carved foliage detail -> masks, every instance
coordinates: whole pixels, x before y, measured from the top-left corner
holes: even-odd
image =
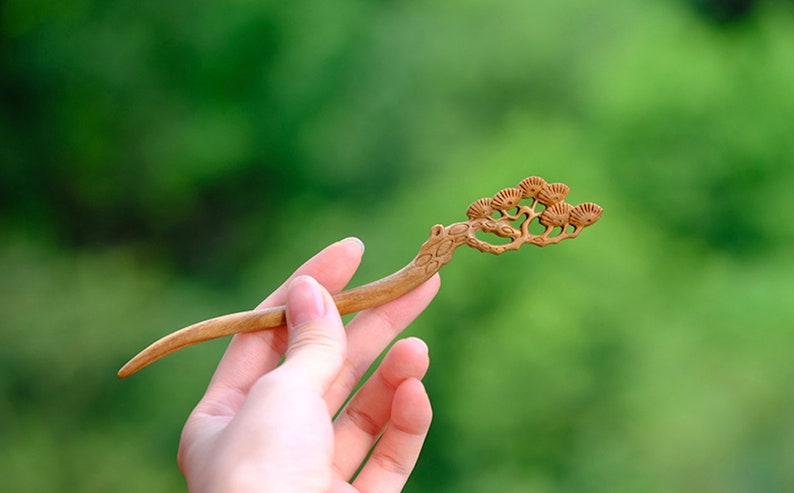
[[[569,223],[570,213],[573,208],[571,205],[565,202],[558,202],[545,209],[542,213],[539,219],[540,223],[551,228],[564,226]]]
[[[523,192],[523,198],[537,198],[538,194],[543,188],[546,184],[546,182],[543,178],[534,176],[524,179],[518,186]]]
[[[582,229],[595,223],[600,217],[603,211],[597,204],[586,202],[575,207],[565,201],[570,189],[565,183],[549,183],[539,176],[532,176],[523,180],[515,187],[507,188],[498,192],[491,198],[480,199],[471,204],[467,212],[469,228],[465,231],[466,236],[465,243],[484,252],[499,254],[507,250],[517,249],[527,243],[543,246],[578,236]],[[506,243],[495,244],[482,240],[476,236],[477,232],[489,233],[510,240]],[[530,224],[536,220],[544,228],[538,235],[530,232]],[[522,204],[523,200],[530,203]]]
[[[538,200],[542,203],[548,206],[561,202],[566,198],[569,191],[569,187],[562,183],[551,183],[553,184],[548,184],[542,188],[538,194]]]
[[[588,226],[596,222],[600,217],[603,211],[601,207],[596,204],[591,202],[587,202],[574,207],[570,214],[570,221],[572,225],[580,227]]]
[[[470,220],[474,220],[482,218],[489,217],[493,213],[492,198],[483,198],[476,201],[470,205],[467,211],[467,216]]]
[[[498,210],[505,211],[515,208],[520,202],[523,197],[523,193],[521,189],[517,188],[507,188],[498,192],[492,200],[493,207]]]
[[[450,261],[457,246],[466,244],[483,252],[500,254],[508,250],[515,250],[526,244],[533,244],[541,247],[578,236],[583,229],[595,223],[604,210],[596,204],[588,202],[573,206],[565,201],[570,188],[563,183],[548,183],[541,177],[533,176],[523,180],[515,187],[502,189],[492,197],[478,199],[469,206],[466,212],[469,221],[455,223],[446,227],[439,225],[433,227],[429,237],[412,264],[430,275]],[[478,233],[490,234],[505,239],[505,243],[492,243],[477,237]],[[543,228],[541,233],[530,232],[530,224],[536,220]]]

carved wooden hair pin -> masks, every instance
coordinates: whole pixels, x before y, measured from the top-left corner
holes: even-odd
[[[570,187],[562,183],[548,183],[542,178],[534,176],[525,179],[516,187],[503,189],[491,198],[482,198],[471,204],[467,211],[468,221],[455,223],[448,226],[435,225],[431,230],[429,239],[423,244],[418,254],[407,266],[395,273],[371,283],[336,294],[334,300],[339,311],[343,315],[380,305],[397,298],[422,284],[450,261],[456,248],[465,244],[480,251],[498,255],[509,250],[516,250],[525,244],[545,246],[578,236],[584,228],[596,222],[602,214],[602,208],[594,203],[588,202],[573,206],[565,202]],[[285,305],[272,308],[235,313],[214,318],[191,325],[164,337],[143,350],[118,371],[119,378],[125,378],[153,362],[180,349],[201,342],[233,334],[286,326]],[[478,238],[479,232],[495,235],[504,239],[502,244],[493,244]],[[530,225],[536,218],[540,224],[537,235],[530,231]],[[524,200],[531,200],[530,204],[520,204]]]

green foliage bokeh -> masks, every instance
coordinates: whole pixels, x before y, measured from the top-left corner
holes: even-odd
[[[576,240],[541,250],[530,247],[495,258],[465,250],[442,272],[443,290],[408,332],[429,341],[432,363],[426,382],[435,410],[434,424],[408,491],[659,491],[785,491],[794,488],[794,285],[794,206],[790,200],[794,174],[794,6],[791,2],[665,1],[596,3],[582,0],[421,2],[299,1],[291,2],[7,1],[0,3],[0,88],[0,476],[11,491],[175,491],[184,487],[174,460],[181,425],[202,392],[226,342],[218,340],[177,353],[123,382],[114,373],[138,349],[175,328],[215,315],[252,307],[308,257],[332,241],[355,234],[368,246],[355,285],[391,273],[412,258],[434,224],[461,221],[469,203],[535,174],[571,185],[570,202],[596,201],[606,209],[602,220]]]

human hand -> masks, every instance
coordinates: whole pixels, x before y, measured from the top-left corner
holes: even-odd
[[[292,277],[260,305],[259,309],[286,303],[288,327],[234,336],[204,395],[186,422],[180,444],[178,460],[191,492],[310,491],[400,491],[412,471],[429,428],[432,413],[428,397],[421,382],[429,363],[426,344],[412,337],[395,343],[373,374],[343,409],[339,411],[375,358],[430,302],[440,285],[437,275],[415,290],[387,304],[361,312],[344,328],[329,292],[341,291],[358,267],[363,251],[359,241],[347,239],[329,246],[298,269]],[[360,467],[360,473],[349,483]]]

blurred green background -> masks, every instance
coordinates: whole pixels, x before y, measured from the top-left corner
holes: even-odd
[[[304,260],[332,241],[355,234],[368,245],[355,285],[394,271],[412,258],[434,224],[461,221],[470,202],[535,174],[571,185],[570,202],[596,201],[606,209],[602,220],[576,241],[541,250],[530,247],[495,258],[466,249],[443,272],[443,287],[436,300],[408,331],[429,341],[432,363],[426,382],[436,412],[433,427],[408,492],[733,492],[794,490],[794,251],[794,201],[794,1],[678,0],[591,2],[583,0],[334,1],[184,1],[3,0],[1,6],[0,226],[0,477],[10,491],[179,491],[185,487],[174,462],[181,425],[200,396],[227,342],[218,340],[177,353],[124,382],[114,374],[129,357],[160,335],[203,318],[252,307]]]

